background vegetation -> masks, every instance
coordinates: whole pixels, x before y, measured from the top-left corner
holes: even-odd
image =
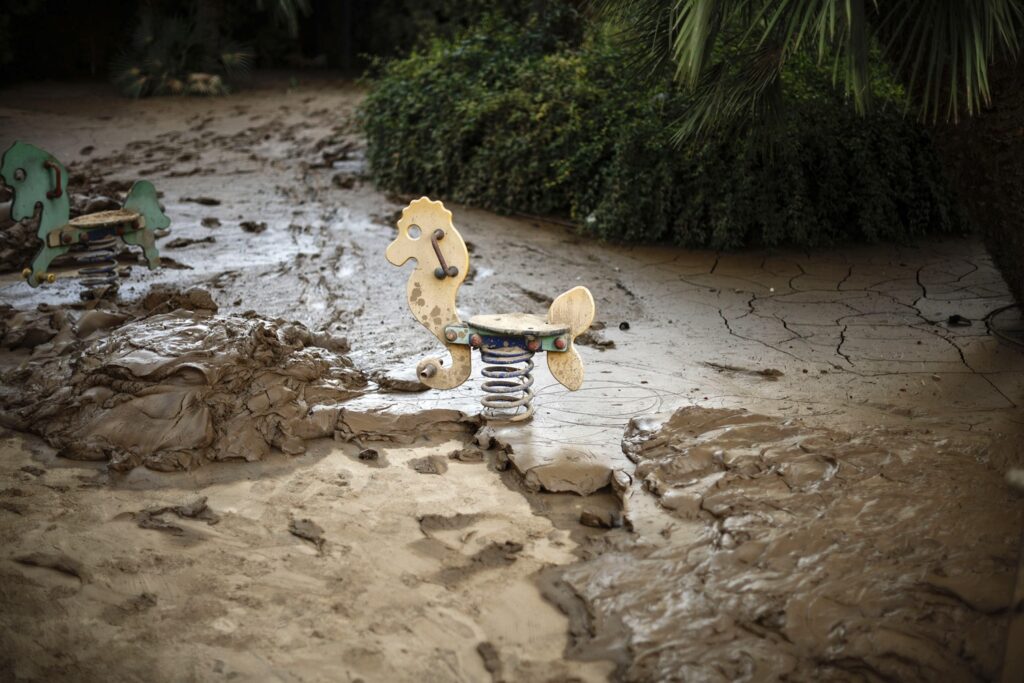
[[[589,234],[615,239],[670,241],[686,245],[824,244],[847,240],[905,239],[928,232],[960,232],[966,224],[934,157],[933,144],[1018,298],[1024,299],[1024,201],[1020,122],[1024,117],[1024,72],[1018,59],[1024,4],[1021,0],[901,0],[843,3],[826,0],[364,0],[114,0],[98,4],[68,0],[21,0],[0,13],[0,82],[82,77],[116,81],[129,95],[224,92],[248,66],[292,69],[325,66],[358,76],[374,59],[372,93],[364,111],[374,177],[390,189],[455,198],[499,210],[568,216]],[[951,112],[975,114],[956,125],[941,122]],[[900,115],[905,110],[928,118],[924,128]],[[679,132],[699,133],[678,145]]]
[[[769,128],[712,132],[680,141],[674,138],[677,123],[691,110],[693,96],[676,87],[670,74],[643,78],[630,47],[617,39],[615,25],[581,19],[576,5],[548,3],[514,22],[502,13],[485,13],[452,36],[423,40],[407,57],[379,62],[361,117],[368,136],[371,173],[379,184],[392,190],[450,198],[499,211],[570,216],[587,234],[614,240],[670,241],[682,245],[724,248],[758,244],[824,245],[844,241],[904,240],[930,232],[960,232],[966,227],[942,173],[926,130],[903,116],[904,92],[877,64],[873,86],[876,107],[864,118],[833,85],[830,72],[811,59],[791,59],[782,75],[783,88],[791,105]]]

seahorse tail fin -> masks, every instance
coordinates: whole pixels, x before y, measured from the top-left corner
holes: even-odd
[[[163,212],[159,204],[155,187],[148,181],[142,180],[135,182],[132,186],[124,203],[123,208],[143,215],[146,220],[146,227],[151,230],[167,228],[170,224],[170,220]]]
[[[132,244],[138,244],[142,247],[150,268],[159,266],[159,253],[156,247],[154,230],[169,228],[170,220],[162,210],[159,204],[156,189],[150,181],[141,180],[133,184],[123,205],[123,209],[140,214],[145,218],[145,229],[134,234],[125,236],[125,242]]]

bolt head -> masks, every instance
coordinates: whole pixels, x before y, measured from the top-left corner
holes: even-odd
[[[32,271],[31,268],[24,268],[22,272],[22,277],[27,279],[28,278],[32,275]]]
[[[560,337],[555,339],[554,344],[555,348],[561,350],[565,350],[567,343],[564,337]]]
[[[482,346],[482,341],[483,343],[482,337],[478,334],[473,334],[470,338],[470,345],[474,347],[478,347]]]
[[[62,243],[67,244],[71,243],[72,238],[70,234],[65,234],[61,235],[61,239]]]
[[[531,339],[527,341],[526,347],[530,351],[536,351],[540,349],[541,345],[540,341],[536,339]]]
[[[449,341],[454,341],[457,337],[457,333],[453,330],[446,330],[445,335],[446,339]]]

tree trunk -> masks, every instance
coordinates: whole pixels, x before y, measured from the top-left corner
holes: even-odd
[[[993,106],[978,116],[963,120],[958,125],[944,125],[936,129],[936,144],[950,178],[970,216],[984,237],[988,250],[1018,303],[1024,304],[1024,66],[1008,62],[1001,62],[992,66],[990,72]]]

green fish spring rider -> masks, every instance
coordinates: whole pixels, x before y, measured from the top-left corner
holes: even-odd
[[[37,233],[41,246],[30,266],[24,269],[23,276],[31,287],[56,281],[56,274],[50,271],[50,265],[57,258],[71,251],[80,265],[78,272],[81,282],[88,292],[117,291],[116,255],[118,242],[141,247],[148,266],[151,270],[161,264],[155,241],[155,230],[168,228],[170,221],[160,208],[155,188],[149,181],[141,180],[133,184],[121,208],[70,218],[70,207],[67,189],[68,174],[65,166],[51,154],[31,144],[17,141],[8,148],[0,160],[0,181],[13,191],[11,218],[16,221],[31,219],[40,207],[40,219]]]

